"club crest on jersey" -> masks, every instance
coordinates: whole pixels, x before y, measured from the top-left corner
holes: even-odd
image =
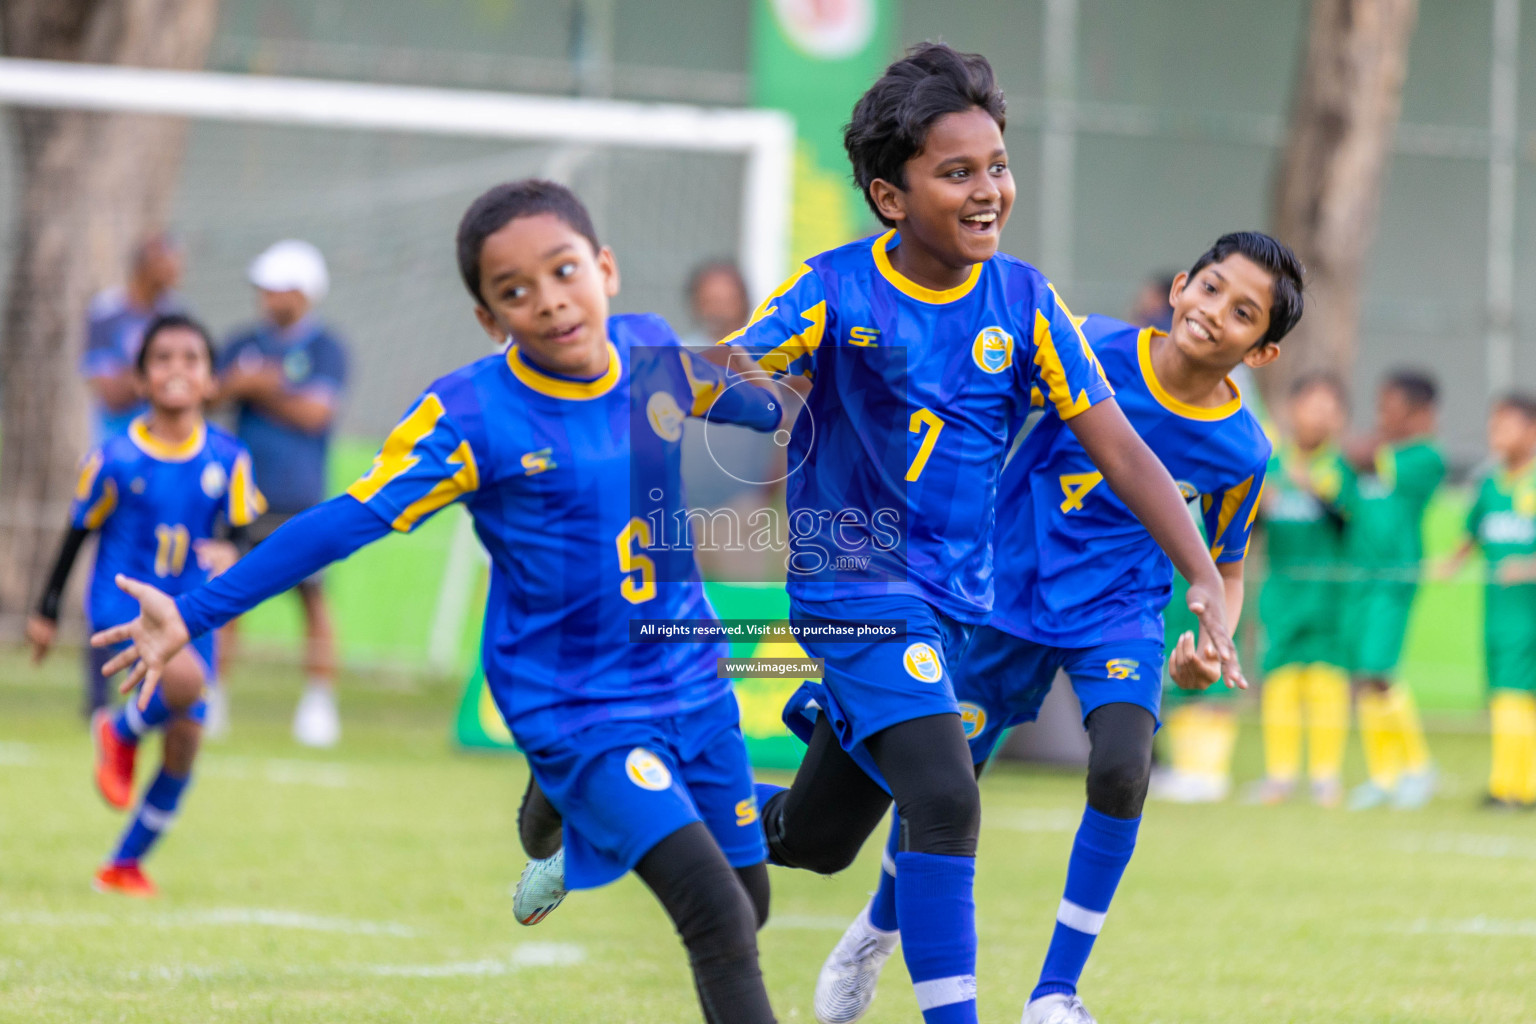
[[[228,477],[222,465],[216,462],[210,462],[204,468],[200,477],[200,487],[208,498],[215,499],[221,497],[225,492],[228,482]]]
[[[988,326],[978,333],[973,344],[973,360],[978,367],[987,373],[998,374],[1008,369],[1013,362],[1014,339],[1008,332],[997,326]]]
[[[922,682],[931,683],[937,682],[942,678],[943,670],[938,654],[928,643],[918,642],[908,646],[904,652],[903,663],[908,674]]]
[[[671,773],[663,761],[652,752],[644,748],[636,747],[627,755],[625,763],[626,771],[631,781],[640,788],[652,791],[663,791],[670,787],[672,780]]]
[[[1192,501],[1200,495],[1199,489],[1193,484],[1187,481],[1180,480],[1175,482],[1181,495],[1186,502]]]
[[[521,463],[525,471],[526,476],[534,475],[556,467],[556,464],[552,457],[552,449],[548,447],[526,453],[521,456]]]
[[[958,706],[965,737],[968,741],[973,739],[985,730],[988,716],[985,709],[973,703],[961,702]]]
[[[682,439],[684,415],[671,393],[660,391],[651,395],[646,404],[647,419],[653,431],[665,441],[674,442]]]
[[[1111,659],[1106,664],[1106,670],[1109,678],[1119,680],[1139,680],[1139,661],[1132,659]]]

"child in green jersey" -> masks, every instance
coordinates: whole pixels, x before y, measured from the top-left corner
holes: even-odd
[[[1272,457],[1261,513],[1265,531],[1268,571],[1260,597],[1260,615],[1266,638],[1261,706],[1267,775],[1254,794],[1259,802],[1276,803],[1291,797],[1301,773],[1303,721],[1308,726],[1309,772],[1313,800],[1331,807],[1342,801],[1342,768],[1349,713],[1348,663],[1338,622],[1343,603],[1344,509],[1355,499],[1356,475],[1337,444],[1348,417],[1343,383],[1327,373],[1297,379],[1289,395],[1286,412],[1287,437]]]
[[[1467,520],[1467,537],[1444,571],[1452,574],[1475,548],[1480,548],[1489,565],[1485,593],[1485,647],[1492,730],[1492,758],[1487,801],[1495,807],[1536,807],[1536,395],[1510,394],[1495,402],[1489,415],[1488,438],[1495,464],[1482,479]]]
[[[1346,511],[1345,555],[1358,579],[1348,587],[1342,620],[1351,668],[1358,690],[1358,711],[1369,780],[1352,794],[1350,806],[1358,810],[1390,801],[1402,809],[1422,806],[1433,793],[1433,768],[1411,691],[1395,678],[1418,581],[1422,551],[1422,522],[1429,500],[1445,475],[1445,461],[1435,441],[1438,387],[1433,379],[1420,371],[1401,370],[1388,374],[1378,391],[1376,431],[1350,452],[1356,468],[1362,471],[1357,492]]]

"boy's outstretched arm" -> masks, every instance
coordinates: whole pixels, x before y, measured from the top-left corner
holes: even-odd
[[[174,599],[148,584],[118,576],[117,585],[140,603],[140,615],[134,620],[99,631],[91,637],[92,646],[105,647],[127,640],[130,645],[108,662],[102,673],[108,676],[133,665],[123,685],[124,692],[143,682],[153,688],[166,664],[191,639],[220,626],[271,597],[284,592],[327,565],[343,559],[361,547],[391,532],[390,524],[346,493],[297,515],[228,570],[207,583]]]
[[[1197,615],[1203,631],[1200,648],[1213,647],[1229,685],[1247,688],[1233,642],[1224,601],[1224,583],[1189,513],[1184,500],[1165,467],[1130,425],[1116,402],[1106,399],[1065,421],[1114,492],[1139,519],[1190,585],[1187,597],[1189,609]]]

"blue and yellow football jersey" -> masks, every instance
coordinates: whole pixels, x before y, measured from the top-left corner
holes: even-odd
[[[174,596],[195,588],[208,579],[192,548],[196,542],[211,538],[221,517],[233,526],[248,526],[266,507],[252,477],[250,454],[236,439],[213,424],[205,424],[182,445],[171,445],[150,435],[142,418],[131,421],[126,433],[109,439],[89,454],[82,465],[70,516],[73,527],[100,532],[99,543],[87,596],[87,614],[94,628],[129,621],[138,614],[137,602],[114,586],[117,573],[149,583]]]
[[[1112,395],[1089,346],[1054,290],[1036,269],[1004,253],[975,266],[965,282],[944,292],[927,289],[897,273],[887,251],[899,241],[894,230],[814,256],[760,305],[746,328],[721,343],[742,346],[763,369],[786,375],[804,374],[814,381],[807,407],[796,420],[789,448],[787,497],[791,546],[788,588],[794,598],[823,601],[894,594],[915,595],[962,623],[984,620],[992,602],[991,532],[998,476],[1016,423],[1028,409],[1032,389],[1047,395],[1064,421]]]
[[[990,625],[1041,645],[1080,648],[1123,639],[1163,639],[1161,612],[1170,599],[1173,568],[1167,556],[1110,488],[1055,411],[1049,408],[1024,438],[1002,475],[996,536],[997,599]],[[1173,476],[1187,500],[1198,498],[1215,562],[1241,561],[1245,556],[1272,448],[1259,423],[1245,408],[1235,383],[1230,401],[1216,409],[1191,406],[1170,396],[1154,377],[1149,348],[1155,332],[1101,316],[1090,316],[1081,324],[1129,421]]]
[[[680,474],[683,419],[690,414],[771,431],[782,416],[767,390],[731,380],[728,372],[681,348],[666,321],[648,314],[609,318],[610,363],[604,376],[585,382],[546,374],[524,359],[517,347],[482,359],[434,382],[389,435],[372,468],[346,492],[403,533],[455,501],[465,503],[492,564],[482,648],[483,667],[493,696],[520,746],[537,752],[582,728],[609,720],[654,718],[696,709],[725,694],[730,682],[716,678],[715,658],[729,653],[728,643],[631,643],[630,620],[714,619],[694,559]]]

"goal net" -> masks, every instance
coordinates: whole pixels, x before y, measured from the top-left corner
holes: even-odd
[[[332,289],[318,312],[350,343],[351,379],[338,429],[333,476],[353,476],[414,395],[431,379],[488,351],[457,273],[453,244],[458,219],[472,198],[494,183],[536,174],[570,184],[590,206],[600,237],[616,251],[623,283],[614,311],[659,311],[685,334],[688,325],[685,283],[691,267],[709,259],[736,259],[754,296],[769,292],[785,271],[793,126],[777,111],[722,109],[237,75],[120,68],[0,59],[0,105],[184,116],[190,127],[170,224],[186,255],[181,294],[193,312],[223,337],[256,315],[246,269],[255,255],[275,240],[300,237],[317,245],[328,262]],[[352,662],[455,668],[478,606],[475,543],[455,514],[406,545],[383,545],[338,568],[332,587],[344,653]],[[10,268],[19,189],[9,148],[0,161],[0,273]],[[269,611],[274,637],[292,631],[297,613]],[[264,633],[258,614],[251,633]]]

